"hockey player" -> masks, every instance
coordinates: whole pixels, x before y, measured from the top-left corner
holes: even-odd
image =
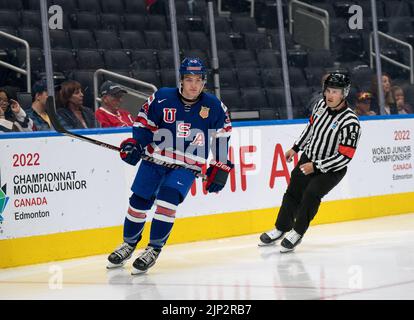
[[[312,220],[317,212],[322,198],[340,182],[347,172],[347,165],[352,159],[356,149],[360,135],[360,124],[357,116],[347,103],[346,98],[350,89],[350,79],[346,74],[338,73],[332,73],[325,79],[323,87],[323,98],[315,103],[311,117],[305,129],[291,149],[286,152],[285,157],[288,162],[292,161],[295,154],[303,150],[300,160],[291,173],[290,183],[284,195],[281,207],[273,230],[261,234],[259,245],[270,245],[283,238],[281,245],[281,253],[292,251],[301,241]]]
[[[224,186],[233,165],[227,158],[228,142],[231,131],[231,124],[226,106],[214,95],[202,92],[206,82],[206,70],[201,60],[197,58],[185,58],[180,65],[180,88],[162,88],[153,94],[142,107],[133,126],[133,137],[122,141],[120,156],[126,162],[135,166],[144,154],[165,164],[175,164],[183,167],[174,169],[142,159],[131,189],[133,193],[129,200],[129,207],[124,223],[123,233],[124,243],[108,256],[108,268],[121,267],[131,257],[141,236],[146,220],[146,214],[156,202],[156,209],[151,225],[149,245],[133,263],[132,274],[144,273],[154,265],[171,232],[179,204],[183,202],[195,178],[194,172],[201,172],[201,168],[206,162],[211,148],[213,158],[206,172],[207,179],[206,188],[208,192],[219,192]]]

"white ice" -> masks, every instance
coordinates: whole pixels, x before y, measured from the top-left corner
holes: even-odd
[[[121,269],[109,270],[105,268],[107,255],[103,255],[0,270],[0,299],[113,299],[172,300],[176,299],[193,300],[202,299],[215,300],[228,299],[235,300],[264,299],[268,300],[295,299],[414,299],[414,213],[380,218],[314,226],[309,229],[302,242],[293,253],[281,254],[278,245],[267,247],[257,247],[259,234],[208,241],[166,246],[154,267],[146,275],[130,276],[131,264],[138,253]]]

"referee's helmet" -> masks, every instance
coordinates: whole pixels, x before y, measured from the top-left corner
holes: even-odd
[[[344,98],[345,99],[348,95],[350,91],[351,83],[350,79],[348,75],[344,73],[330,73],[326,80],[324,82],[323,91],[324,93],[327,87],[331,88],[335,88],[342,89]]]

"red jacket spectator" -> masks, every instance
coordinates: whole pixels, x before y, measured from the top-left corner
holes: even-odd
[[[110,81],[107,81],[102,84],[100,91],[102,101],[101,106],[95,113],[96,118],[102,127],[121,127],[132,126],[134,121],[132,115],[126,110],[119,108],[122,101],[122,97],[126,92],[122,87]]]

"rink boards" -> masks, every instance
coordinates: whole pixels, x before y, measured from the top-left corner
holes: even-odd
[[[54,133],[39,132],[31,134],[0,135],[0,267],[8,267],[104,253],[109,252],[122,241],[122,226],[128,204],[131,184],[137,169],[122,162],[116,152]],[[200,179],[195,182],[186,200],[179,208],[174,228],[168,243],[179,243],[256,233],[272,228],[273,224],[294,164],[285,162],[283,156],[307,124],[302,120],[287,121],[249,122],[235,124],[231,142],[231,155],[235,168],[224,190],[218,194],[206,194]],[[355,156],[348,167],[348,173],[338,186],[324,199],[318,214],[312,224],[329,223],[414,212],[414,163],[412,154],[414,149],[414,116],[395,116],[391,118],[362,119],[362,136]],[[130,134],[130,129],[78,131],[93,138],[117,145]],[[148,238],[149,222],[140,246],[145,246]],[[150,223],[153,214],[152,210],[147,216]]]

